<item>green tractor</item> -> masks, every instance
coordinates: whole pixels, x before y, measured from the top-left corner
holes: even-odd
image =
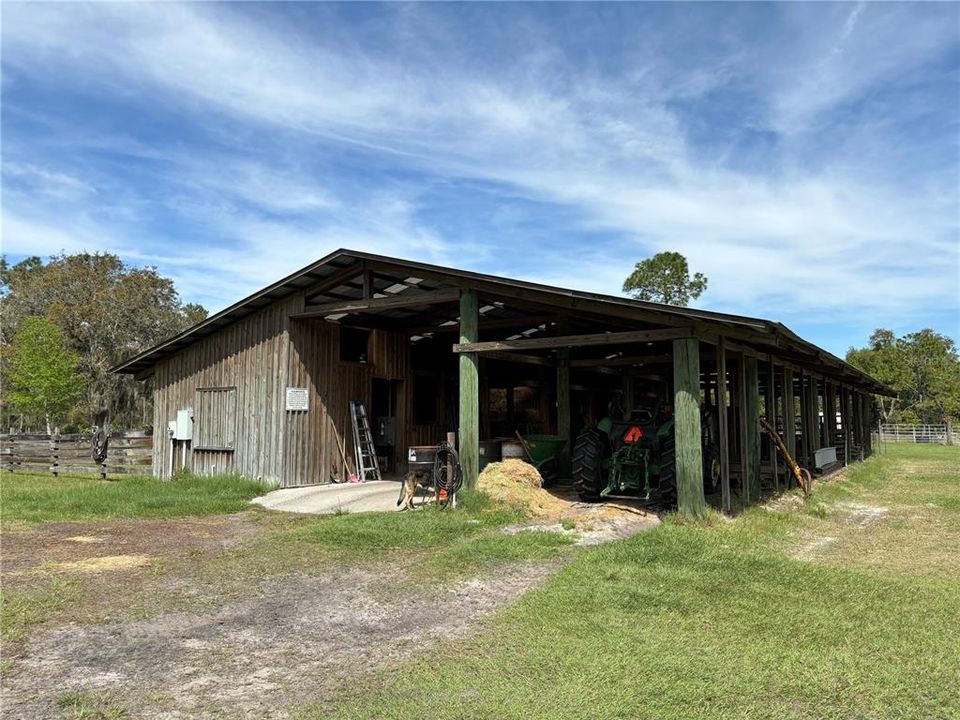
[[[665,506],[676,504],[674,421],[670,413],[662,413],[659,421],[648,411],[638,411],[628,420],[617,420],[608,416],[594,426],[585,428],[576,439],[573,455],[573,480],[581,500],[593,502],[609,498],[626,498],[656,501]],[[711,494],[716,490],[720,475],[719,450],[710,412],[701,414],[705,494]]]

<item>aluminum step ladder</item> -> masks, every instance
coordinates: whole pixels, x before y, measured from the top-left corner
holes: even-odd
[[[382,479],[379,467],[375,448],[367,416],[363,403],[358,400],[351,400],[349,403],[357,465],[357,473],[360,481],[365,482],[369,479],[378,480]]]

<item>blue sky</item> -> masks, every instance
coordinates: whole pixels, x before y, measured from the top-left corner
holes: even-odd
[[[711,279],[699,307],[776,319],[839,355],[881,325],[902,333],[929,326],[958,338],[960,310],[960,4],[322,4],[7,4],[2,11],[3,251],[11,258],[85,249],[114,251],[132,263],[154,265],[175,280],[184,298],[216,310],[341,246],[616,295],[634,262],[661,250],[678,250]]]

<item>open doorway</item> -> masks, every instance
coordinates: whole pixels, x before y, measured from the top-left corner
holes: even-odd
[[[372,383],[372,398],[370,415],[372,419],[372,432],[381,473],[393,473],[397,471],[396,462],[396,427],[397,405],[401,381],[391,379],[374,377]]]

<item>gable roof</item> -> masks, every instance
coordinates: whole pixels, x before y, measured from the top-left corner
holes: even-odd
[[[667,305],[596,293],[568,289],[345,249],[340,249],[258,291],[178,334],[112,368],[112,372],[138,374],[148,371],[157,363],[186,347],[255,312],[292,295],[349,273],[355,267],[358,275],[366,263],[375,263],[380,268],[392,269],[402,277],[409,275],[420,281],[426,276],[432,286],[474,287],[484,292],[514,295],[520,292],[544,305],[562,304],[568,308],[587,310],[596,315],[609,314],[612,320],[628,318],[648,319],[655,314],[665,324],[696,323],[718,334],[749,333],[771,352],[781,348],[801,353],[810,358],[808,362],[824,364],[824,373],[844,376],[847,381],[879,394],[895,395],[894,391],[858,369],[795,334],[783,324],[763,319]]]

